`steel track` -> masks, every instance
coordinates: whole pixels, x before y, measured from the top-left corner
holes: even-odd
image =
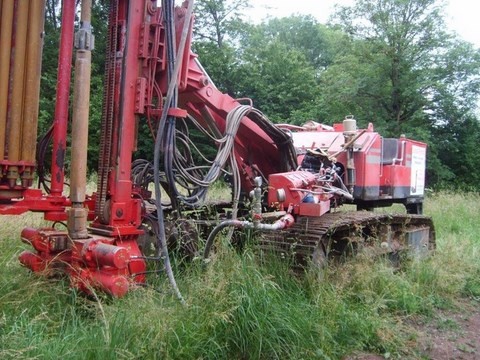
[[[351,212],[339,212],[326,214],[320,217],[300,217],[291,229],[268,233],[263,233],[258,240],[258,245],[261,250],[276,253],[282,257],[291,257],[298,265],[304,265],[311,261],[320,265],[326,260],[346,255],[350,253],[367,250],[376,254],[398,253],[405,250],[409,250],[422,256],[435,248],[435,234],[432,219],[421,215],[391,214],[382,214],[364,211],[353,211]]]

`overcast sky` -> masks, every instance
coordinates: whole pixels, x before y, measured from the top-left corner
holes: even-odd
[[[325,23],[333,11],[335,4],[346,5],[352,5],[355,0],[319,0],[315,1],[309,0],[252,0],[253,9],[249,10],[249,17],[254,21],[258,22],[268,17],[284,17],[296,13],[305,14],[309,14],[317,18],[321,23]],[[472,43],[477,47],[480,47],[480,26],[479,22],[480,14],[480,1],[476,0],[447,0],[447,4],[445,18],[447,23],[451,30],[456,32],[461,38]]]

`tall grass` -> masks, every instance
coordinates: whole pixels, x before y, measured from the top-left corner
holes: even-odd
[[[340,266],[330,268],[321,282],[315,275],[297,276],[285,262],[273,259],[260,266],[257,252],[248,246],[240,253],[227,247],[219,249],[207,268],[194,262],[177,270],[177,280],[187,300],[186,307],[176,301],[162,275],[154,280],[155,288],[139,288],[121,299],[111,299],[100,294],[96,299],[88,299],[70,289],[66,280],[50,280],[35,275],[20,267],[16,258],[23,248],[18,239],[21,228],[28,225],[41,226],[41,219],[30,214],[21,218],[1,218],[2,237],[0,250],[0,358],[5,359],[99,359],[214,359],[218,358],[247,359],[338,359],[352,352],[365,351],[401,358],[418,356],[411,345],[414,337],[404,320],[410,316],[430,315],[438,308],[453,307],[459,298],[480,299],[480,224],[475,220],[480,212],[480,195],[439,193],[431,195],[426,204],[426,212],[434,218],[437,234],[437,252],[427,260],[407,263],[402,271],[396,271],[380,260],[356,259]]]

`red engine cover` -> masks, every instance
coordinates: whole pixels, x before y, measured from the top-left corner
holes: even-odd
[[[289,206],[289,204],[297,204],[301,203],[306,194],[305,192],[295,189],[307,189],[316,183],[317,176],[312,173],[304,171],[297,171],[293,172],[273,174],[269,176],[269,183],[268,200],[269,204],[280,203],[284,208]]]

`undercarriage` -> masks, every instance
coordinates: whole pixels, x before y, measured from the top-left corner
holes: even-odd
[[[278,254],[282,257],[287,257],[294,260],[296,264],[302,265],[311,262],[316,266],[322,267],[329,261],[362,252],[368,252],[376,255],[395,254],[406,252],[413,256],[424,256],[435,248],[435,232],[431,218],[421,215],[376,213],[363,211],[341,211],[327,214],[318,218],[304,217],[298,218],[295,224],[292,228],[276,232],[264,233],[258,239],[260,249]]]

